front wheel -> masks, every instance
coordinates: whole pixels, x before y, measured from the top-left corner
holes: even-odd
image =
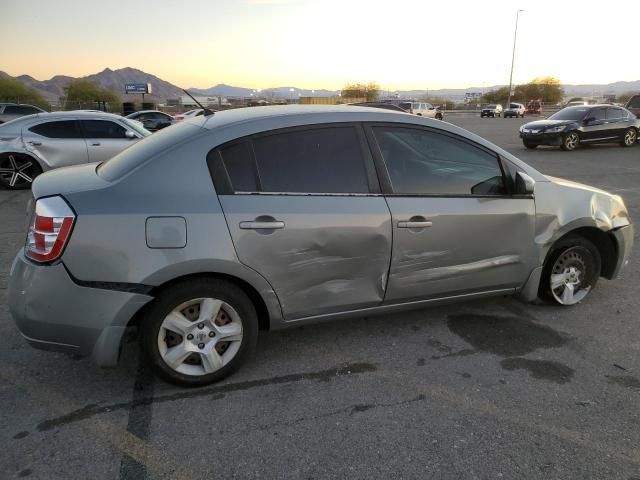
[[[580,140],[578,133],[574,131],[567,134],[563,137],[562,142],[561,148],[566,151],[573,151],[578,147]]]
[[[168,382],[187,387],[204,386],[220,380],[235,371],[254,349],[258,333],[258,322],[255,307],[247,295],[234,284],[219,279],[207,278],[174,285],[162,292],[143,318],[140,328],[140,337],[143,353],[157,374]]]
[[[42,169],[35,159],[27,155],[14,153],[8,153],[0,156],[0,185],[8,189],[14,190],[23,189],[28,189],[38,175],[42,173]]]
[[[621,141],[622,146],[626,147],[630,147],[634,145],[638,138],[638,134],[635,128],[630,128],[625,131],[622,142]]]
[[[583,300],[595,287],[601,271],[601,258],[599,252],[592,242],[580,236],[569,235],[555,245],[545,264],[543,271],[543,276],[540,288],[540,296],[550,299],[556,303],[565,306],[573,305]]]

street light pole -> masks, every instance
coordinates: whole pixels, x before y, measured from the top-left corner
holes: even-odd
[[[515,53],[517,36],[519,13],[525,11],[520,9],[518,11],[517,9],[515,28],[513,47],[512,56],[512,60],[510,74],[509,88],[508,97],[508,101],[505,109],[510,108],[511,99],[512,83],[513,72]]]

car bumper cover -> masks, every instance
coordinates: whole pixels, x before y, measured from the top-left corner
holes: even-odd
[[[39,265],[27,260],[22,251],[17,254],[11,267],[8,292],[9,309],[21,334],[33,346],[40,349],[66,352],[84,356],[91,355],[96,363],[101,366],[113,366],[117,363],[121,341],[128,322],[142,306],[151,300],[151,296],[127,292],[85,287],[74,283],[63,264]]]

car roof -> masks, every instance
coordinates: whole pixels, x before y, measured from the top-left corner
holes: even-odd
[[[100,119],[121,120],[124,118],[118,115],[104,112],[94,111],[61,111],[59,112],[43,112],[41,113],[23,116],[15,120],[17,121],[21,120],[26,121],[37,119],[55,120],[58,119],[62,120],[69,119]]]
[[[163,112],[156,110],[141,110],[139,111],[133,112],[125,117],[126,118],[128,118],[132,116],[133,115],[143,114],[150,113],[159,113],[171,116],[165,112]]]

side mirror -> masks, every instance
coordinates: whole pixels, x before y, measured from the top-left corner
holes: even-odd
[[[132,131],[128,130],[125,133],[125,137],[129,139],[133,139],[137,138],[136,134]]]
[[[523,172],[519,171],[516,174],[515,185],[515,189],[517,194],[531,195],[534,194],[535,186],[535,180],[527,174]]]

